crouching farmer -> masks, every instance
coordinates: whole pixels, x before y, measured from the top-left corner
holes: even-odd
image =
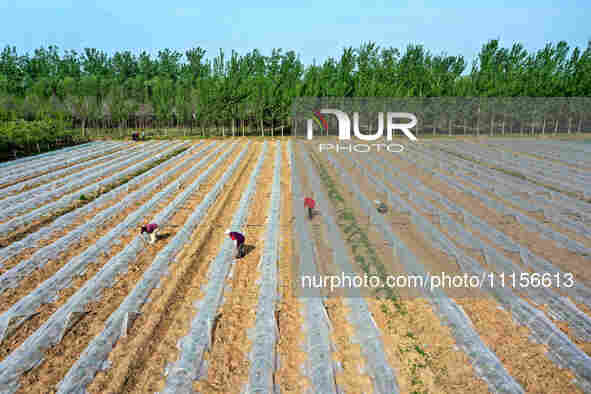
[[[313,219],[315,205],[315,201],[311,198],[307,197],[304,200],[304,205],[306,209],[307,207],[309,219]]]
[[[226,230],[225,234],[229,236],[231,240],[235,241],[236,253],[236,258],[241,258],[244,256],[245,248],[244,242],[245,240],[245,236],[238,232],[234,232],[229,230]]]
[[[159,231],[158,226],[156,223],[150,223],[141,226],[140,233],[141,235],[148,234],[150,239],[149,243],[152,244],[156,241],[158,232]]]
[[[377,211],[380,213],[385,214],[388,210],[387,205],[382,202],[378,200],[375,200],[374,202],[376,206]]]

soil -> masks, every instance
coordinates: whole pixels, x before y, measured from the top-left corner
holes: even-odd
[[[196,312],[195,303],[204,297],[207,273],[224,240],[223,230],[229,226],[262,150],[261,141],[252,142],[247,153],[187,243],[151,294],[125,337],[121,337],[109,355],[110,368],[98,372],[86,391],[92,393],[162,392],[166,379],[166,368],[179,358],[178,341],[187,335]],[[393,369],[401,393],[489,393],[488,384],[480,378],[467,355],[458,348],[447,319],[441,318],[420,288],[403,287],[387,292],[366,291],[363,295],[379,333],[388,365]],[[193,389],[205,393],[238,393],[246,387],[250,365],[251,330],[256,320],[260,274],[258,267],[265,244],[264,231],[269,208],[275,150],[274,142],[268,139],[268,148],[248,214],[244,231],[249,251],[245,257],[234,262],[212,332],[212,347],[204,354],[208,371],[193,382]],[[112,286],[103,290],[99,300],[88,305],[79,320],[68,329],[61,342],[45,350],[43,362],[20,376],[20,393],[55,393],[57,386],[88,345],[105,327],[105,322],[134,288],[158,254],[172,238],[242,150],[242,144],[217,168],[171,219],[164,238],[146,248]],[[445,291],[466,313],[483,342],[527,393],[580,393],[572,371],[558,367],[548,356],[549,347],[532,341],[529,329],[516,323],[509,312],[485,292],[466,288],[456,288]],[[303,299],[298,292],[298,257],[303,246],[294,241],[294,201],[286,141],[281,140],[282,167],[281,172],[280,254],[277,262],[279,299],[274,313],[278,328],[274,382],[283,393],[305,393],[313,387],[304,374],[306,361]],[[334,262],[322,214],[337,218],[341,212],[351,212],[356,224],[355,236],[344,232],[343,221],[336,220],[350,257],[375,258],[369,268],[352,258],[354,272],[376,274],[380,266],[390,276],[408,275],[392,244],[366,216],[355,196],[323,154],[315,151],[313,145],[295,143],[294,147],[303,191],[307,194],[320,192],[312,189],[299,149],[307,149],[316,174],[329,177],[344,202],[329,199],[330,207],[317,207],[320,213],[309,223],[320,274],[338,274],[340,266]],[[393,167],[470,212],[504,234],[582,282],[591,280],[588,258],[573,253],[473,198],[407,161],[405,155],[426,155],[413,150],[401,154],[379,153]],[[357,328],[349,323],[350,310],[342,294],[329,294],[324,303],[330,323],[336,386],[348,393],[373,393],[373,385],[360,344],[354,340]],[[383,216],[392,231],[429,273],[462,274],[456,260],[435,248],[408,215],[391,206]],[[0,298],[0,314],[19,301],[151,198],[156,191],[112,218],[108,223],[21,280],[17,288],[5,291]],[[136,235],[121,235],[115,245],[60,292],[57,301],[42,305],[34,316],[1,343],[0,362],[13,352],[82,286],[95,278],[99,270]],[[490,271],[496,271],[487,265],[481,251],[462,244],[457,237],[439,224],[438,212],[446,212],[475,237],[526,271],[517,253],[505,251],[439,203],[409,184],[410,191],[431,203],[437,211],[428,213],[413,197],[393,187],[388,188],[448,238],[461,251]],[[0,275],[126,196],[134,190],[121,190],[114,199],[85,214],[79,214],[72,225],[51,235],[5,262]],[[350,164],[368,153],[332,153],[351,179],[369,200],[388,201],[366,176]],[[541,213],[530,213],[511,207],[590,248],[591,241],[547,221]],[[562,321],[553,321],[582,351],[591,356],[591,344],[577,341],[570,327]],[[509,202],[441,169],[435,170],[510,207]],[[2,240],[9,243],[52,222],[48,219],[32,223],[13,238]],[[139,189],[159,175],[170,170],[172,164],[135,186]],[[181,190],[160,203],[155,212],[164,209]],[[220,151],[191,180],[195,180],[220,155]],[[352,240],[366,239],[363,247],[351,248]],[[591,317],[591,308],[575,302],[578,308]],[[370,173],[387,185],[387,179],[373,169]],[[551,317],[545,305],[532,305]],[[178,178],[180,172],[167,179],[167,184]],[[321,183],[325,193],[327,189],[326,177]],[[556,288],[556,294],[567,295]]]
[[[230,222],[250,173],[254,167],[255,156],[261,149],[256,146],[251,146],[247,154],[210,210],[204,221],[195,230],[190,244],[177,256],[176,261],[169,269],[170,275],[162,279],[159,288],[153,290],[150,296],[150,301],[145,304],[129,335],[119,341],[109,356],[112,366],[109,370],[98,373],[92,385],[88,387],[88,392],[97,393],[112,392],[110,393],[153,392],[163,389],[165,367],[176,360],[178,356],[177,341],[187,334],[196,311],[193,305],[194,300],[201,295],[201,290],[210,263],[218,252],[224,236],[223,231]],[[216,178],[210,184],[211,189],[225,169],[236,157],[232,154],[226,166],[221,165]]]

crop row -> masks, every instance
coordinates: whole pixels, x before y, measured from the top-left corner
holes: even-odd
[[[127,332],[128,322],[140,312],[150,293],[159,283],[171,265],[175,263],[175,257],[189,241],[193,232],[206,215],[209,209],[244,157],[249,147],[245,147],[222,177],[196,208],[175,236],[155,258],[138,283],[108,320],[103,331],[90,343],[77,361],[68,372],[60,384],[58,392],[63,393],[78,392],[90,383],[107,358],[119,338]],[[227,152],[214,163],[207,172],[217,167],[234,149],[236,145],[234,144],[231,150]],[[205,174],[199,177],[201,179],[209,174]],[[139,242],[138,238],[133,242]]]
[[[554,241],[557,246],[565,248],[573,252],[583,256],[591,256],[591,251],[579,242],[564,235],[530,217],[525,215],[519,211],[508,206],[458,182],[450,177],[437,170],[439,164],[424,154],[420,158],[409,155],[405,155],[403,158],[421,168],[460,192],[471,196],[483,202],[486,206],[507,216],[512,216],[522,225],[529,229],[531,232],[543,234],[548,239]]]
[[[38,250],[29,258],[23,261],[0,276],[0,293],[9,288],[15,288],[19,282],[34,270],[41,268],[49,261],[57,256],[59,252],[68,249],[85,236],[94,232],[96,228],[105,224],[115,215],[142,198],[150,194],[168,182],[171,177],[193,165],[193,161],[199,157],[212,146],[210,146],[196,152],[192,151],[179,164],[168,172],[161,175],[140,189],[130,194],[118,203],[94,216],[91,220],[87,221],[50,244]],[[89,248],[85,254],[78,256],[86,263],[94,258],[98,250],[104,251],[105,247],[112,241],[102,238],[100,247]],[[49,286],[55,293],[64,286],[73,275],[69,274],[66,278],[56,279],[55,283],[63,283],[63,285],[53,284]],[[180,184],[200,168],[198,164],[189,171],[184,173],[176,184]],[[148,202],[142,208],[144,217],[152,208]],[[137,223],[137,219],[132,222],[126,222],[126,228]],[[202,164],[222,147],[220,147],[202,161]],[[85,264],[81,264],[75,271],[84,270]],[[117,235],[117,227],[110,233],[113,237]],[[170,187],[166,189],[169,194],[174,187]],[[158,197],[166,197],[166,194],[159,193]],[[0,327],[0,340],[2,339]]]
[[[122,155],[106,161],[95,167],[92,167],[75,174],[59,179],[49,183],[4,199],[0,201],[0,220],[4,220],[8,217],[36,207],[49,200],[54,199],[67,193],[82,187],[103,176],[125,167],[132,163],[140,162],[159,150],[160,146],[153,146],[145,150],[136,148]]]
[[[445,148],[463,156],[467,156],[479,162],[485,162],[507,171],[517,172],[529,178],[538,182],[572,192],[582,192],[586,198],[591,195],[591,189],[589,185],[588,179],[574,174],[566,171],[560,172],[552,171],[548,166],[538,165],[537,167],[530,162],[524,159],[517,160],[509,158],[509,155],[496,154],[490,151],[465,143],[463,144],[445,144]]]
[[[277,388],[274,382],[274,377],[277,367],[276,345],[278,340],[278,329],[275,311],[278,299],[277,284],[279,280],[277,265],[279,258],[280,219],[281,187],[280,177],[281,171],[281,144],[277,141],[274,165],[274,171],[267,225],[266,224],[264,249],[260,261],[258,269],[261,275],[260,285],[260,293],[258,299],[252,349],[250,353],[250,364],[249,377],[247,385],[247,392],[275,392]]]
[[[102,143],[93,146],[86,149],[82,149],[54,156],[50,159],[32,163],[28,163],[12,167],[6,168],[3,172],[3,176],[0,180],[0,185],[4,185],[9,183],[18,182],[19,180],[37,176],[40,174],[52,171],[58,168],[74,164],[104,155],[106,153],[110,153],[118,149],[122,148],[121,144],[111,143]]]
[[[171,147],[159,153],[152,156],[145,160],[127,167],[122,171],[111,174],[107,173],[105,178],[97,182],[84,187],[76,192],[65,195],[57,200],[41,206],[23,215],[15,217],[1,224],[0,225],[0,236],[6,236],[20,227],[28,223],[38,220],[51,213],[68,207],[74,202],[79,199],[81,195],[89,195],[98,191],[103,187],[113,184],[127,176],[147,167],[181,148],[187,146],[187,144],[164,144]],[[30,204],[28,202],[20,205]],[[33,201],[32,205],[36,205]]]
[[[233,241],[226,238],[220,250],[211,264],[207,273],[207,283],[202,291],[205,297],[194,305],[197,312],[193,320],[188,334],[179,340],[180,355],[178,360],[167,368],[166,379],[166,386],[163,393],[188,393],[192,391],[193,380],[205,371],[204,354],[211,346],[212,332],[215,315],[221,304],[224,291],[225,282],[232,268],[235,250]],[[256,167],[252,173],[245,191],[241,198],[238,209],[235,213],[230,228],[234,231],[241,231],[245,223],[250,205],[256,189],[256,179],[262,166],[267,147],[266,141],[263,150],[260,154]]]
[[[38,248],[44,240],[51,238],[54,234],[58,233],[71,226],[80,218],[85,216],[92,212],[101,210],[106,205],[116,199],[119,194],[126,193],[161,171],[162,169],[170,164],[167,160],[154,167],[140,175],[100,196],[89,203],[75,210],[73,210],[61,216],[51,223],[28,235],[21,240],[12,243],[4,248],[0,249],[0,266],[9,259],[25,251]],[[58,255],[60,248],[50,244],[43,259],[53,259]],[[174,157],[175,160],[180,160],[185,158],[202,144],[199,144],[179,155]],[[122,209],[132,204],[136,197],[130,197],[121,202],[124,205],[117,205]],[[97,219],[97,225],[102,225],[107,218],[106,213],[102,213]],[[92,227],[86,227],[85,231],[91,231]],[[165,179],[169,176],[164,175],[158,179]],[[139,198],[139,193],[133,195]],[[144,190],[138,192],[143,194]]]
[[[40,190],[37,185],[42,185],[46,186],[50,181],[53,186],[60,185],[68,181],[71,175],[81,169],[88,168],[94,165],[104,163],[110,159],[119,157],[130,154],[130,150],[125,149],[125,146],[113,146],[113,147],[103,150],[98,158],[89,158],[89,160],[84,160],[77,164],[72,165],[56,171],[51,171],[43,175],[32,178],[15,184],[6,188],[0,189],[0,198],[4,198],[10,195],[21,192],[25,189],[33,189]],[[53,183],[54,179],[59,179],[59,182]],[[82,174],[80,171],[75,176]]]
[[[109,260],[94,278],[87,282],[34,333],[18,348],[0,363],[0,389],[14,391],[18,386],[18,377],[23,373],[38,364],[42,359],[43,350],[55,344],[60,342],[65,332],[84,312],[84,308],[88,303],[98,299],[103,289],[111,285],[116,281],[119,274],[125,271],[141,250],[144,242],[143,237],[138,234],[123,250]],[[163,198],[177,191],[179,184],[188,176],[174,182],[157,194],[139,210],[130,215],[121,223],[98,241],[82,255],[70,261],[60,272],[64,272],[76,265],[88,255],[97,256],[115,237],[135,230],[137,224],[150,211],[162,202]],[[204,172],[195,181],[189,185],[162,211],[157,214],[153,220],[164,228],[172,215],[183,205],[205,180],[231,153],[234,149],[230,149],[223,154]],[[166,247],[175,248],[181,247],[173,239]],[[206,157],[193,168],[197,168],[207,161]],[[20,313],[32,314],[34,310],[29,309]]]
[[[445,292],[438,288],[425,287],[421,289],[425,297],[430,300],[440,318],[444,321],[448,321],[457,344],[471,359],[476,371],[489,385],[493,392],[500,392],[523,393],[524,391],[508,372],[494,353],[483,343],[468,317],[459,305],[447,296]],[[407,273],[421,277],[426,278],[427,274],[421,263],[409,248],[398,238],[384,218],[375,210],[375,206],[364,194],[357,185],[348,178],[346,170],[337,162],[332,154],[328,154],[327,158],[340,176],[340,181],[352,191],[363,210],[379,228],[385,240],[391,243],[395,249],[395,254],[405,269]],[[418,224],[427,222],[420,216],[408,210],[412,219]]]
[[[569,230],[587,237],[591,237],[591,206],[583,202],[561,194],[527,182],[493,170],[480,167],[473,163],[467,163],[462,159],[453,160],[442,152],[434,149],[429,150],[419,147],[411,147],[410,151],[418,154],[421,153],[439,160],[438,167],[445,170],[478,187],[483,190],[489,191],[525,211],[533,213],[538,212],[543,213],[546,219]],[[551,195],[551,200],[537,193]],[[588,212],[581,209],[586,207]],[[526,200],[522,195],[527,195]]]
[[[103,143],[99,142],[91,142],[55,150],[41,154],[8,161],[0,164],[0,169],[4,168],[4,169],[16,167],[22,165],[26,165],[32,162],[37,163],[50,159],[57,155],[62,155],[95,146],[99,146]]]

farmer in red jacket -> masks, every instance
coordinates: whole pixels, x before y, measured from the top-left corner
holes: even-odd
[[[140,231],[141,236],[145,233],[147,233],[150,237],[150,244],[153,244],[156,240],[157,235],[158,231],[158,225],[155,223],[148,223],[150,224],[145,224],[141,226]]]
[[[304,199],[304,205],[308,210],[309,218],[312,219],[313,217],[314,210],[315,206],[315,201],[311,198],[308,197]]]
[[[238,232],[234,232],[229,230],[226,230],[225,234],[229,236],[234,242],[235,240],[236,252],[236,258],[240,258],[244,256],[244,243],[245,239],[244,235]]]

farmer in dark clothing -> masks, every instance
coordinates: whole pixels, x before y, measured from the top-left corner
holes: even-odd
[[[236,250],[236,258],[240,258],[244,256],[244,251],[245,253],[244,246],[245,239],[244,235],[238,232],[234,232],[229,230],[226,230],[225,234],[229,236],[234,242],[235,240]]]
[[[158,225],[155,223],[150,223],[141,226],[140,233],[141,235],[145,234],[145,233],[149,235],[150,239],[149,243],[152,244],[156,241],[156,239],[158,231]]]
[[[139,134],[140,133],[136,132],[132,134],[132,137],[133,141],[139,141]]]
[[[374,202],[376,206],[376,208],[378,212],[383,214],[387,212],[387,206],[382,202],[378,200],[375,200]]]
[[[314,210],[315,206],[315,201],[311,198],[305,198],[304,201],[304,205],[308,210],[309,218],[312,219],[313,217]]]

